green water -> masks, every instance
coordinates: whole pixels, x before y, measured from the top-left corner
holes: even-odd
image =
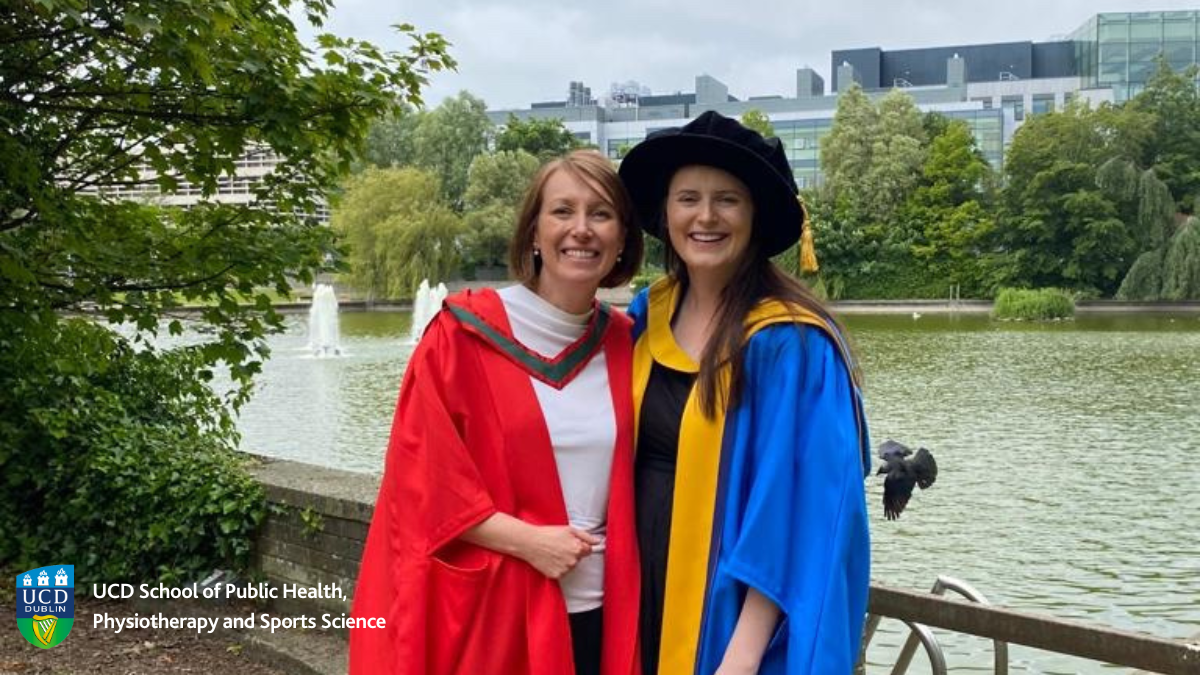
[[[975,316],[849,316],[847,322],[865,372],[867,412],[875,444],[889,438],[933,449],[941,468],[937,485],[915,497],[900,522],[883,520],[878,478],[868,483],[873,533],[873,576],[879,583],[927,590],[940,573],[962,578],[1002,606],[1174,637],[1200,633],[1200,500],[1197,493],[1200,440],[1200,317],[1119,315],[1045,324],[1002,323]],[[411,350],[406,313],[344,313],[340,319],[346,358],[316,360],[306,353],[304,317],[297,317],[290,332],[277,338],[258,392],[241,417],[246,450],[359,471],[379,471],[400,379]],[[1012,673],[1115,673],[1124,671],[1032,650],[1013,648]],[[989,642],[941,633],[952,672],[992,672]],[[884,622],[869,654],[870,672],[884,672],[904,636],[898,623]],[[909,672],[929,672],[920,655]]]
[[[874,579],[888,584],[928,589],[939,574],[958,576],[979,588],[994,604],[1180,638],[1200,631],[1200,507],[1192,471],[1200,441],[1200,323],[1197,317],[1112,316],[1045,324],[997,323],[982,317],[901,317],[850,317],[866,375],[868,415],[876,443],[888,437],[931,447],[939,461],[939,483],[914,499],[912,516],[891,524],[879,518],[879,483],[871,483]],[[1113,672],[1097,664],[1014,647],[1014,672],[1073,673]],[[955,638],[947,659],[953,672],[990,672],[990,645],[981,639]],[[903,638],[896,624],[871,653],[872,661],[883,662]],[[928,672],[921,661],[911,672]]]

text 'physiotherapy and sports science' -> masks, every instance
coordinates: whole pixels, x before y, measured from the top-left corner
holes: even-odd
[[[229,616],[234,601],[266,602],[273,600],[346,600],[346,595],[338,584],[301,585],[295,584],[270,585],[266,583],[169,586],[164,584],[97,583],[90,586],[91,595],[98,600],[139,601],[120,608],[118,614],[110,604],[92,614],[90,621],[92,629],[120,634],[124,631],[149,630],[177,630],[203,634],[226,630],[265,630],[272,633],[288,629],[321,630],[354,628],[381,629],[387,627],[384,617],[351,617],[346,613],[281,614],[256,610]],[[63,643],[75,622],[75,573],[73,565],[50,565],[16,575],[16,611],[18,628],[27,641],[37,647],[47,649]],[[166,613],[152,611],[154,601],[172,604]]]

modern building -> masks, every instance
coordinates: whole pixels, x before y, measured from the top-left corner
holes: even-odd
[[[213,202],[229,204],[248,204],[256,201],[255,187],[282,162],[283,158],[266,146],[252,148],[235,161],[235,176],[222,176],[218,181],[216,192],[205,199]],[[178,179],[178,188],[170,194],[163,194],[157,185],[157,174],[149,166],[142,166],[137,184],[105,189],[106,196],[167,206],[190,206],[198,203],[204,198],[201,187],[183,178]],[[313,216],[319,222],[328,224],[330,213],[327,204],[321,204]],[[81,191],[94,194],[100,191],[92,186]]]
[[[870,96],[880,96],[897,87],[909,93],[920,109],[967,121],[981,149],[994,166],[1000,167],[1007,144],[1028,115],[1057,110],[1078,96],[1091,102],[1123,101],[1141,91],[1161,52],[1176,69],[1196,63],[1200,49],[1200,9],[1196,11],[1098,14],[1063,40],[951,46],[889,51],[876,47],[833,51],[831,58],[831,92],[826,95],[824,79],[810,67],[797,69],[795,95],[754,97],[742,101],[730,94],[727,85],[706,74],[695,78],[695,92],[655,96],[635,81],[614,85],[609,95],[597,102],[583,83],[572,82],[567,100],[535,103],[526,109],[488,111],[493,123],[502,127],[512,114],[519,119],[560,119],[575,135],[617,159],[655,129],[681,125],[708,109],[736,117],[754,108],[766,113],[785,148],[801,188],[820,182],[819,151],[821,138],[830,131],[839,93],[856,81]]]
[[[1084,88],[1112,88],[1116,101],[1123,101],[1139,93],[1156,67],[1155,61],[1161,53],[1172,68],[1179,70],[1200,61],[1200,10],[1185,11],[1097,14],[1068,37],[1076,49],[1076,59]]]

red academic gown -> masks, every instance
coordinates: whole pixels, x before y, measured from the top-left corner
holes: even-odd
[[[406,370],[393,423],[382,483],[362,560],[353,605],[354,617],[385,617],[386,629],[359,628],[350,630],[350,672],[354,675],[572,675],[573,669],[571,638],[565,603],[559,584],[519,559],[456,540],[465,531],[499,511],[538,525],[567,525],[568,520],[547,427],[531,383],[531,354],[512,348],[512,332],[500,297],[492,290],[452,295],[427,329]],[[595,345],[585,357],[604,349],[617,426],[608,513],[603,625],[602,674],[636,675],[639,580],[633,512],[632,463],[631,340],[629,319],[598,305],[590,331],[574,347]],[[568,369],[563,362],[543,362],[538,377],[571,377],[587,359]]]

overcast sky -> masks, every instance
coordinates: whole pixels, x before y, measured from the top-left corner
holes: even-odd
[[[1166,0],[875,0],[607,0],[574,3],[550,0],[337,0],[326,29],[341,36],[363,38],[389,50],[407,47],[389,25],[404,22],[412,23],[421,31],[439,31],[452,42],[451,54],[458,62],[457,72],[435,74],[424,96],[430,108],[463,88],[484,99],[491,109],[528,107],[532,101],[565,100],[569,81],[581,79],[598,99],[616,82],[635,80],[658,94],[694,91],[694,76],[707,73],[725,83],[733,96],[795,95],[795,69],[808,65],[821,74],[830,90],[830,58],[833,50],[876,46],[886,50],[1028,40],[1043,41],[1065,36],[1098,12],[1200,9],[1200,0],[1181,2]]]

